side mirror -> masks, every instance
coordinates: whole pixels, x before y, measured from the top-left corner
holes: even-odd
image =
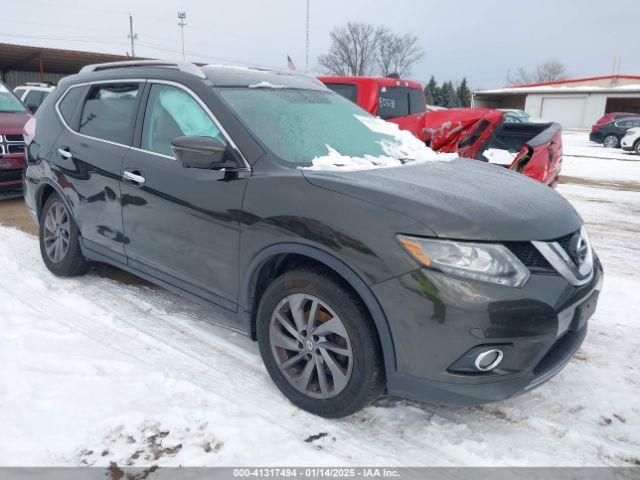
[[[176,159],[186,167],[190,168],[211,169],[233,168],[237,167],[237,164],[227,150],[226,146],[218,140],[212,137],[204,136],[182,136],[174,139],[171,143]]]

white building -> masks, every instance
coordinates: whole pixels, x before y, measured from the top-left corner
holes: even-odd
[[[474,92],[472,106],[477,107],[522,109],[533,116],[560,123],[565,128],[589,128],[605,113],[615,112],[640,113],[640,76],[624,75],[605,76],[567,80],[510,87],[492,90]]]

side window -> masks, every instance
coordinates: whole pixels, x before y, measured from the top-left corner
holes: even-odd
[[[59,103],[58,108],[62,116],[67,124],[71,126],[72,119],[79,102],[80,102],[83,89],[78,87],[74,88],[70,88],[64,96],[61,102]]]
[[[388,119],[401,117],[409,115],[409,99],[406,89],[393,87],[381,87],[379,91],[379,104],[378,106],[377,115],[383,119]]]
[[[79,133],[97,138],[128,145],[131,139],[137,104],[137,97],[141,90],[139,84],[124,84],[112,84],[96,85],[92,87],[83,106],[79,128]]]
[[[325,85],[333,91],[338,94],[354,103],[357,103],[357,86],[350,84],[329,83]]]
[[[423,91],[418,89],[413,88],[409,90],[410,114],[413,114],[425,112],[426,105],[424,93]]]
[[[18,88],[14,89],[14,91],[15,95],[20,99],[22,99],[22,97],[24,94],[26,90],[25,88]]]
[[[150,90],[144,117],[141,144],[142,149],[166,155],[173,156],[173,152],[171,148],[171,141],[175,138],[181,136],[207,136],[214,137],[222,143],[227,143],[211,118],[194,98],[182,89],[168,85],[154,84]]]
[[[43,100],[43,92],[41,91],[31,90],[26,96],[23,101],[33,112],[39,107]]]

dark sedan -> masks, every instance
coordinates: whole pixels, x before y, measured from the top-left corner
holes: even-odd
[[[596,124],[592,126],[592,130],[589,137],[590,141],[603,144],[605,147],[614,148],[618,148],[620,145],[620,141],[625,135],[628,130],[632,128],[640,127],[640,117],[630,117],[628,118],[623,118],[604,124]]]

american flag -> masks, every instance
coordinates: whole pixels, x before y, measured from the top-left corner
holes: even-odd
[[[295,71],[296,69],[296,67],[294,63],[290,57],[291,56],[287,55],[287,64],[289,69]]]

